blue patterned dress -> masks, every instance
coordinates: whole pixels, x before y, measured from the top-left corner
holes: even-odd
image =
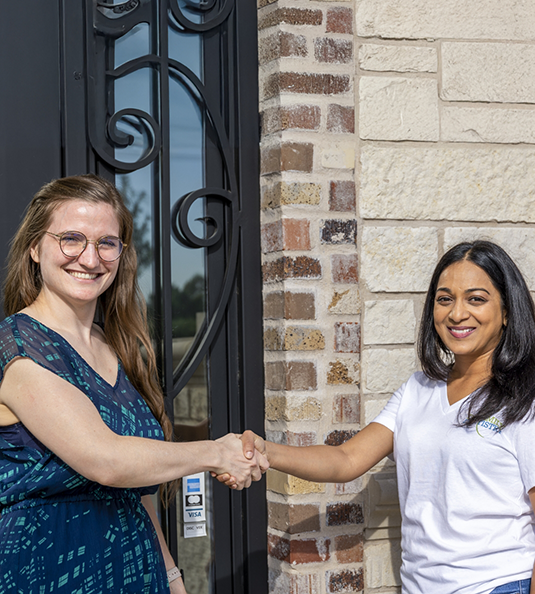
[[[106,487],[84,478],[39,442],[21,423],[0,428],[0,594],[98,594],[103,592],[144,594],[169,593],[169,588],[163,558],[153,525],[140,499],[142,495],[156,491],[156,487],[145,489],[122,489]],[[25,314],[17,314],[0,322],[0,382],[6,365],[15,357],[27,357],[79,388],[94,404],[107,426],[118,434],[163,440],[163,432],[143,399],[130,383],[120,365],[114,387],[104,381],[60,335]]]

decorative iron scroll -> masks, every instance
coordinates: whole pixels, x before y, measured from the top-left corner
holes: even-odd
[[[87,35],[88,105],[93,115],[89,135],[92,148],[101,160],[119,173],[133,172],[159,160],[170,158],[164,152],[163,129],[169,122],[159,121],[147,112],[132,107],[114,112],[113,93],[115,81],[142,68],[151,68],[160,78],[160,90],[164,76],[179,81],[195,101],[201,104],[207,121],[215,133],[228,188],[201,188],[180,198],[172,207],[171,222],[173,236],[176,241],[190,248],[208,248],[222,240],[226,241],[226,269],[216,306],[197,335],[173,376],[172,399],[182,390],[206,355],[217,330],[223,319],[234,285],[238,260],[240,213],[232,153],[218,105],[212,103],[201,80],[183,64],[170,58],[166,48],[159,47],[160,54],[152,53],[129,61],[117,68],[110,63],[108,44],[126,34],[139,24],[146,23],[153,28],[159,26],[154,8],[153,0],[131,0],[115,3],[98,0],[93,6],[93,19],[88,19]],[[168,26],[182,32],[206,32],[222,24],[229,16],[233,7],[233,0],[199,0],[185,0],[188,10],[204,15],[197,24],[188,18],[176,0],[167,0]],[[223,203],[222,220],[206,219],[215,229],[208,238],[201,238],[195,235],[188,224],[188,212],[195,201],[204,197]],[[129,147],[134,141],[134,137],[120,130],[117,125],[122,121],[144,137],[146,150],[135,162],[122,161],[115,156],[115,149]],[[161,97],[160,101],[168,101],[169,97]],[[93,4],[87,0],[87,7]]]

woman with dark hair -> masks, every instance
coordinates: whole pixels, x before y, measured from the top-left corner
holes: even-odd
[[[132,242],[133,220],[114,185],[92,174],[53,180],[36,194],[14,239],[10,254],[4,297],[6,317],[0,326],[0,593],[42,594],[46,592],[97,593],[106,591],[124,594],[186,593],[180,573],[168,551],[150,497],[160,483],[169,483],[169,497],[174,494],[178,477],[207,470],[233,474],[240,489],[262,476],[255,458],[245,459],[238,436],[228,435],[216,441],[171,443],[172,427],[166,415],[146,319],[145,306],[136,281],[136,255]],[[102,324],[95,324],[97,307]],[[146,364],[140,353],[144,346]]]
[[[266,442],[248,431],[243,437],[245,453],[255,448],[266,454],[271,467],[307,480],[325,482],[347,482],[367,472],[385,456],[395,454],[402,521],[402,593],[407,594],[534,594],[531,578],[535,559],[535,429],[534,412],[535,366],[535,312],[530,293],[518,268],[502,248],[486,240],[456,245],[441,258],[432,277],[421,322],[418,351],[423,372],[416,372],[392,397],[377,419],[341,446],[316,446],[299,448]],[[218,479],[232,486],[234,482],[227,474]]]

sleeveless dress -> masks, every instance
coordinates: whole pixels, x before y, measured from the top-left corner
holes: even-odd
[[[141,495],[156,492],[157,487],[138,489],[123,489],[107,487],[91,481],[76,472],[42,444],[20,423],[0,428],[0,594],[98,594],[103,592],[142,594],[170,593],[162,554],[154,527],[141,501]],[[80,389],[94,404],[107,426],[117,434],[163,440],[162,429],[145,402],[129,381],[119,363],[116,383],[112,387],[92,369],[69,343],[58,334],[25,314],[16,314],[0,322],[0,382],[6,365],[16,357],[27,357]]]

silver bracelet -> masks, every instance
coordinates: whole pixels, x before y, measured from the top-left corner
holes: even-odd
[[[176,566],[167,571],[167,575],[169,584],[174,581],[180,577],[182,577],[182,570],[178,569],[178,567]]]

